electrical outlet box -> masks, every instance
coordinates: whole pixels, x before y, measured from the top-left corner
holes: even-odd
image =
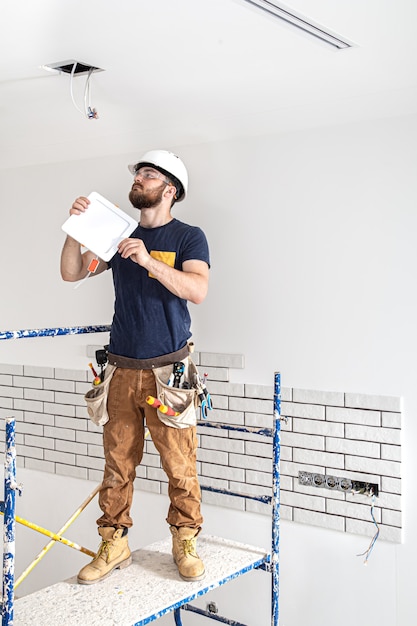
[[[306,486],[310,486],[314,487],[323,488],[356,494],[360,494],[368,496],[379,496],[379,489],[378,484],[364,481],[354,480],[347,478],[343,478],[332,475],[325,475],[317,473],[313,473],[300,471],[298,475],[299,484]]]
[[[379,489],[378,485],[373,483],[361,481],[352,481],[352,492],[369,496],[370,495],[375,495],[377,498],[379,495]]]

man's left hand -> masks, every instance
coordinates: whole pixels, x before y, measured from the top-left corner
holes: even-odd
[[[141,239],[133,238],[127,238],[122,240],[118,246],[118,250],[123,259],[130,258],[134,262],[144,267],[146,266],[146,264],[151,258],[146,248],[144,243]]]

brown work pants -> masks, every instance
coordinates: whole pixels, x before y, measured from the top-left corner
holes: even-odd
[[[199,528],[203,521],[200,510],[201,493],[196,469],[197,436],[195,427],[180,429],[167,426],[158,419],[156,409],[147,404],[145,400],[148,395],[156,396],[156,385],[153,371],[117,368],[111,380],[107,405],[109,420],[104,426],[103,439],[105,462],[103,485],[99,494],[99,504],[103,514],[97,521],[97,525],[118,528],[131,527],[133,523],[130,514],[136,470],[142,459],[144,446],[144,419],[150,432],[152,440],[160,455],[162,466],[168,478],[168,491],[170,502],[167,519],[169,525]]]

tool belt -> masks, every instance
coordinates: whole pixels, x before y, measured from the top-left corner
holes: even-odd
[[[153,369],[165,366],[166,365],[172,365],[175,361],[180,361],[188,357],[190,350],[189,344],[187,344],[182,348],[175,352],[152,358],[146,359],[137,359],[111,354],[113,353],[108,353],[108,360],[109,364],[122,368],[131,369]]]
[[[150,405],[156,408],[158,417],[165,425],[176,428],[188,428],[197,424],[197,410],[200,408],[203,419],[207,418],[207,411],[212,409],[210,395],[200,377],[196,366],[190,356],[194,348],[194,343],[188,343],[178,351],[151,359],[133,359],[108,353],[108,364],[101,373],[98,384],[94,381],[93,388],[84,395],[87,405],[87,409],[89,416],[96,425],[101,426],[105,425],[109,419],[107,408],[107,402],[110,382],[114,373],[117,368],[134,369],[152,369],[155,378],[157,394],[156,399],[149,396],[146,400]],[[100,361],[101,366],[106,361]]]

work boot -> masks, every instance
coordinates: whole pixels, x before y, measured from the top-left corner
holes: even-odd
[[[181,578],[186,581],[197,581],[203,579],[205,575],[205,568],[196,551],[196,539],[202,528],[194,529],[186,527],[179,527],[171,526],[170,530],[172,534],[172,552],[174,560],[178,568]]]
[[[97,553],[92,562],[83,567],[79,573],[77,579],[80,584],[93,584],[107,578],[114,570],[118,568],[122,569],[130,565],[132,561],[131,553],[128,544],[128,539],[127,534],[123,536],[123,529],[116,529],[112,527],[102,527],[97,529],[102,539],[102,541]]]

